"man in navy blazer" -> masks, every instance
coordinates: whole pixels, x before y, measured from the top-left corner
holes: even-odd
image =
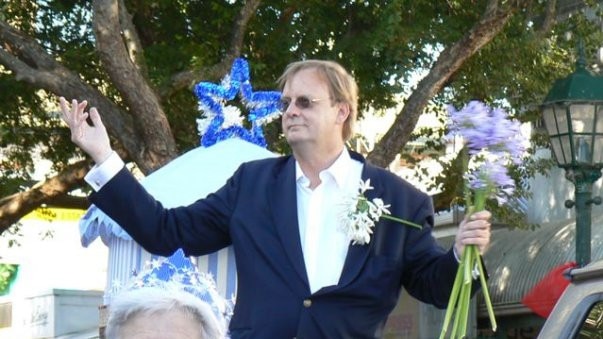
[[[85,113],[86,102],[73,101],[71,107],[61,98],[63,118],[71,128],[73,141],[92,157],[97,165],[86,178],[96,191],[90,200],[116,221],[149,252],[166,256],[181,248],[189,255],[203,255],[233,244],[237,262],[238,286],[234,314],[230,323],[230,337],[238,338],[380,338],[388,315],[395,307],[402,287],[419,300],[444,308],[447,304],[458,265],[458,255],[467,244],[475,244],[483,251],[490,241],[490,212],[482,211],[460,225],[453,248],[446,251],[437,245],[432,235],[433,209],[430,197],[390,172],[367,163],[360,155],[346,149],[345,142],[350,138],[357,112],[357,87],[353,78],[338,64],[330,61],[308,60],[290,64],[279,80],[282,90],[283,132],[292,150],[292,155],[249,162],[242,165],[221,189],[188,206],[165,210],[128,172],[119,158],[111,149],[106,131],[95,108]],[[417,228],[381,218],[366,235],[368,243],[354,237],[356,224],[342,222],[342,207],[346,197],[357,193],[360,180],[371,187],[363,193],[370,202],[388,204],[391,215],[423,226]],[[93,127],[85,122],[90,115]]]

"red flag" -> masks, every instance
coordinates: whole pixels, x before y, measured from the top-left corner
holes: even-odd
[[[577,266],[576,262],[569,262],[554,268],[542,279],[523,297],[522,302],[525,306],[529,308],[535,313],[544,318],[548,318],[556,303],[570,282],[568,278],[563,273],[569,269]]]

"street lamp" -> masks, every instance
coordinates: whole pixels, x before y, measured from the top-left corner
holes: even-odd
[[[576,262],[581,267],[589,263],[591,259],[591,204],[601,204],[601,197],[592,197],[592,184],[601,177],[601,169],[603,165],[603,77],[593,75],[587,70],[582,48],[579,48],[579,55],[574,72],[565,78],[556,81],[546,97],[542,106],[542,112],[545,125],[550,138],[552,149],[558,166],[566,170],[566,178],[575,184],[575,201],[567,200],[564,205],[568,208],[576,207]]]

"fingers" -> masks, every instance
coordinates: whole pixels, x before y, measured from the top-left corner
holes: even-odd
[[[101,120],[100,115],[95,107],[93,107],[90,109],[90,113],[89,115],[92,122],[94,126],[99,127],[103,126],[104,127]]]
[[[88,116],[89,115],[85,112],[85,108],[87,105],[87,101],[85,100],[80,103],[78,103],[76,99],[72,100],[72,115],[75,117],[76,121],[80,126],[84,124]]]
[[[64,118],[66,112],[68,111],[67,103],[65,98],[64,97],[60,97],[59,100],[59,104]]]
[[[80,124],[87,119],[87,114],[85,111],[87,104],[86,100],[79,102],[73,98],[71,105],[71,107],[64,97],[60,97],[59,102],[62,113],[62,119],[71,127]]]
[[[90,112],[85,111],[88,104],[86,100],[80,101],[73,99],[70,104],[64,97],[60,97],[59,102],[62,113],[62,117],[69,127],[71,134],[71,140],[86,153],[91,156],[94,161],[98,164],[108,158],[112,151],[108,134],[105,127],[102,123],[98,110],[94,107],[90,108]],[[90,117],[91,125],[86,119]]]
[[[491,218],[491,214],[490,212],[486,210],[482,210],[471,214],[467,217],[466,216],[465,221],[480,220],[488,220]]]
[[[69,102],[63,97],[59,97],[59,103],[62,114],[62,118],[67,124],[71,131],[72,142],[78,143],[84,136],[85,130],[88,126],[86,120],[89,114],[85,112],[85,109],[88,104],[86,100],[79,102],[75,99],[73,99],[70,106]]]
[[[70,109],[66,100],[64,97],[59,97],[59,102],[62,114],[62,119],[71,127],[73,123],[71,114]]]
[[[491,213],[487,211],[480,211],[473,214],[461,222],[456,239],[457,250],[461,251],[467,245],[477,245],[481,253],[483,253],[489,244],[491,235],[491,222],[490,224]]]

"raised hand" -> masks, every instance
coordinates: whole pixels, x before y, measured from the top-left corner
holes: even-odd
[[[61,97],[59,100],[62,113],[62,119],[66,122],[70,129],[71,133],[71,140],[92,158],[98,165],[109,157],[112,151],[108,134],[105,127],[102,122],[97,110],[93,106],[90,110],[89,113],[85,111],[87,105],[87,101],[79,102],[73,98],[71,107],[65,98]],[[88,116],[92,122],[91,126],[87,121]]]

